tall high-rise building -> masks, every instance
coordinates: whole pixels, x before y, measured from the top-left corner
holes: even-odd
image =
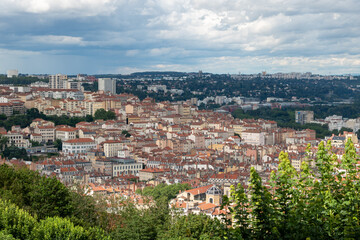
[[[100,91],[109,92],[113,94],[116,94],[116,79],[106,78],[99,78],[98,81],[98,90]]]
[[[10,70],[8,70],[7,73],[7,77],[10,78],[14,77],[18,77],[19,73],[18,74],[18,70],[14,69]]]
[[[57,74],[55,75],[50,75],[49,80],[49,87],[53,89],[62,89],[66,88],[65,84],[67,79],[67,75]]]
[[[296,111],[295,114],[295,122],[298,123],[302,124],[309,123],[314,120],[314,112],[312,111]]]
[[[74,89],[81,90],[81,82],[74,80],[71,79],[69,80],[64,81],[64,88],[67,89]]]

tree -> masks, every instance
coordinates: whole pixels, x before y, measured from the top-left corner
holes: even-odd
[[[54,143],[54,148],[55,146],[58,150],[59,151],[63,150],[62,149],[62,140],[60,139],[56,139]]]
[[[5,240],[16,240],[12,235],[7,233],[7,231],[3,230],[1,231],[0,232],[0,239]]]
[[[0,114],[0,120],[2,121],[7,119],[7,116],[4,114]]]
[[[349,138],[345,147],[345,152],[340,161],[332,151],[331,143],[320,142],[316,154],[311,153],[308,146],[307,155],[302,163],[301,170],[298,174],[293,168],[286,153],[281,153],[279,157],[280,162],[278,167],[278,171],[271,174],[271,191],[261,185],[261,179],[254,169],[251,169],[250,184],[248,191],[249,196],[245,195],[240,186],[232,189],[230,199],[224,198],[224,204],[234,203],[229,209],[235,220],[231,222],[237,227],[229,229],[230,233],[237,232],[243,237],[250,239],[304,239],[308,238],[315,239],[356,239],[360,231],[360,184],[358,180],[357,163],[359,159],[353,144]],[[311,165],[316,165],[312,170]]]
[[[262,185],[262,180],[256,171],[252,166],[250,174],[250,179],[249,194],[251,195],[250,202],[250,206],[252,210],[251,219],[252,229],[255,239],[279,239],[278,231],[274,222],[274,213],[273,209],[274,203],[271,195],[267,188]]]
[[[271,177],[271,181],[273,189],[273,198],[277,200],[274,203],[274,216],[276,219],[277,231],[279,231],[279,235],[284,236],[284,239],[293,239],[299,237],[299,233],[302,233],[298,229],[302,227],[301,220],[302,219],[298,219],[299,214],[296,210],[301,204],[299,201],[299,191],[296,186],[298,175],[294,167],[292,166],[287,153],[281,152],[279,156],[279,164],[277,173],[272,172]],[[297,221],[299,221],[299,224],[292,224]],[[294,235],[290,234],[294,232]],[[304,238],[307,236],[303,236]]]
[[[27,151],[23,148],[19,148],[13,145],[12,146],[6,147],[2,153],[3,156],[9,159],[15,158],[19,159],[28,160],[29,158],[27,154]]]
[[[116,119],[116,116],[114,112],[110,111],[106,111],[106,110],[102,108],[100,109],[99,109],[95,112],[94,117],[95,121],[97,119],[109,120]]]
[[[1,151],[5,151],[4,150],[7,145],[9,140],[8,137],[1,135],[0,136],[0,147]]]
[[[123,130],[122,133],[123,136],[124,134],[126,138],[128,138],[132,135],[126,130]]]
[[[71,196],[69,190],[61,183],[55,178],[51,178],[41,177],[35,186],[30,196],[31,201],[31,205],[32,211],[34,211],[40,219],[47,217],[53,217],[57,216],[62,217],[70,216],[73,210],[71,203]]]
[[[241,184],[238,184],[237,187],[231,184],[230,195],[229,199],[225,194],[223,197],[223,202],[221,208],[224,209],[228,209],[232,218],[230,220],[226,214],[223,217],[227,225],[229,230],[228,234],[230,239],[249,239],[251,235],[250,220],[249,207],[249,203],[246,192]],[[233,229],[233,222],[235,222],[237,227]],[[230,203],[234,203],[232,207]]]
[[[167,202],[171,199],[175,198],[179,191],[182,191],[190,189],[190,185],[186,184],[179,184],[181,183],[168,185],[167,184],[161,183],[154,187],[146,187],[142,190],[143,191],[139,190],[136,192],[145,196],[149,196],[153,197],[154,200],[158,200],[162,198],[166,199]]]
[[[32,217],[29,213],[20,208],[14,204],[4,200],[0,199],[0,236],[2,240],[1,234],[2,235],[9,239],[13,239],[11,237],[18,239],[31,239],[32,232],[36,224],[36,218]]]
[[[91,115],[86,115],[85,119],[87,123],[88,122],[93,122],[94,120],[93,116]]]
[[[124,208],[120,213],[120,221],[116,230],[112,234],[113,239],[125,240],[129,239],[138,240],[149,240],[156,239],[161,227],[168,226],[168,219],[169,215],[166,211],[164,217],[161,217],[162,211],[156,212],[157,208],[152,206],[147,209],[138,210],[133,204],[127,203]]]
[[[198,215],[196,214],[188,214],[190,215],[176,217],[170,225],[169,224],[170,228],[159,237],[159,239],[187,239],[191,240],[200,239],[224,239],[226,230],[225,225],[221,223],[218,219],[213,219],[203,214]]]
[[[38,118],[45,119],[46,117],[46,115],[40,112],[39,111],[39,110],[35,108],[30,108],[32,109],[28,109],[26,112],[26,116],[30,119],[34,119]]]
[[[43,146],[43,144],[39,143],[40,142],[30,140],[30,142],[32,146],[32,147]]]
[[[100,217],[99,218],[100,212],[106,211],[101,205],[101,210],[99,210],[100,205],[97,205],[97,199],[91,196],[86,195],[84,189],[79,186],[74,185],[76,190],[70,192],[71,198],[71,205],[73,210],[71,216],[71,220],[74,224],[79,225],[86,228],[91,227],[100,226],[106,229],[106,226],[99,221]]]
[[[70,220],[57,217],[51,217],[40,221],[33,234],[34,239],[39,239],[48,240],[59,239],[57,240],[66,239],[70,240],[75,239],[87,239],[87,233],[83,228],[79,226],[75,226]]]

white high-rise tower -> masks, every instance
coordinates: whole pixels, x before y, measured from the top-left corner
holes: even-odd
[[[109,92],[113,94],[116,94],[116,81],[115,79],[107,78],[99,78],[98,81],[98,90],[100,91]]]

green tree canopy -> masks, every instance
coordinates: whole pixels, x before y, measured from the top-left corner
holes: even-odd
[[[174,219],[174,221],[170,224],[170,228],[159,237],[159,239],[186,239],[190,240],[203,239],[224,239],[226,231],[225,226],[220,221],[216,219],[212,219],[206,215],[200,214],[201,215],[194,214],[190,214],[186,216],[180,216]]]
[[[102,109],[99,109],[95,112],[94,117],[95,121],[96,119],[111,120],[116,119],[116,116],[114,112],[110,111],[105,111],[107,110],[100,108]]]
[[[182,183],[168,185],[163,183],[161,183],[154,187],[145,187],[142,191],[137,189],[137,193],[139,193],[145,196],[150,196],[154,198],[154,200],[158,200],[161,198],[165,198],[167,202],[171,199],[175,198],[179,191],[182,191],[190,189],[190,185],[186,184],[180,184]]]

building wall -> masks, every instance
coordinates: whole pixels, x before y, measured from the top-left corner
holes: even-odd
[[[312,111],[296,111],[295,114],[295,122],[302,124],[309,123],[314,120],[314,112]]]
[[[122,143],[118,142],[114,143],[104,143],[104,152],[106,157],[113,157],[117,156],[118,151],[121,150],[122,150]]]
[[[9,116],[13,115],[13,105],[12,107],[11,103],[0,103],[0,114],[5,114],[3,115]]]
[[[128,174],[137,175],[142,168],[143,168],[143,164],[141,163],[130,163],[128,164],[114,164],[113,167],[113,177],[115,177],[123,174],[127,175]]]
[[[65,82],[67,79],[67,75],[57,74],[55,75],[50,75],[49,80],[49,87],[53,89],[64,89],[65,87]]]
[[[113,94],[116,94],[116,81],[115,79],[107,78],[99,78],[98,83],[98,90],[100,91],[109,92]]]
[[[82,142],[76,143],[70,143],[64,142],[63,145],[63,152],[72,153],[85,153],[91,149],[95,148],[96,146],[97,145],[93,142],[89,142],[83,143]]]

